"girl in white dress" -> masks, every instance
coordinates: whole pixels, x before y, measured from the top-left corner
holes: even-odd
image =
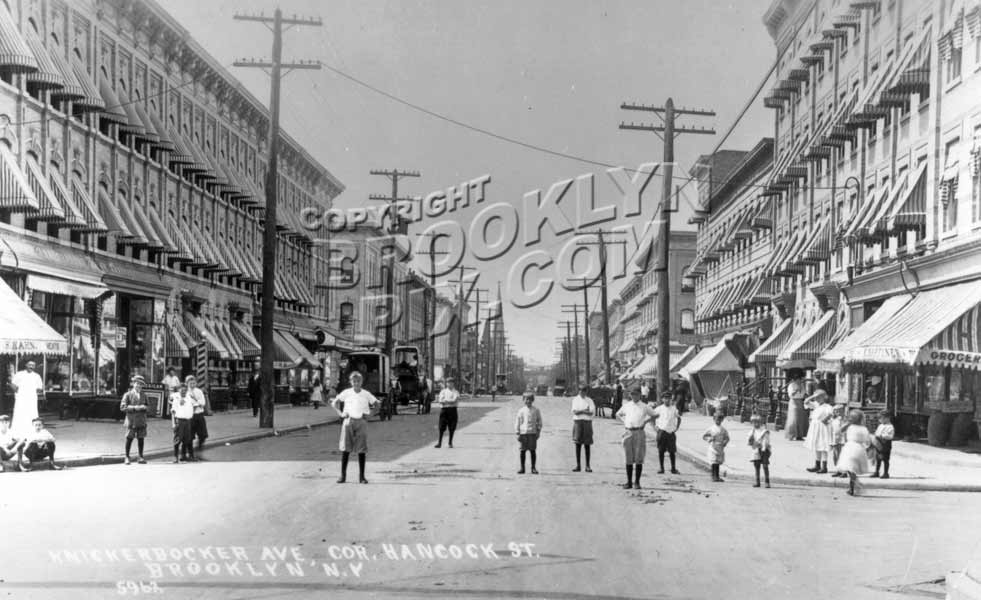
[[[827,474],[828,455],[833,439],[833,433],[831,427],[831,422],[833,415],[833,408],[829,403],[829,398],[823,383],[818,383],[816,392],[805,399],[805,406],[811,410],[810,422],[805,440],[805,446],[814,453],[815,459],[814,467],[805,469],[809,472]]]
[[[864,425],[864,413],[856,408],[848,413],[848,424],[844,432],[845,438],[845,443],[842,450],[837,467],[838,471],[848,474],[849,480],[849,487],[848,494],[855,496],[860,486],[857,479],[858,475],[868,473],[869,469],[867,450],[871,442],[871,437],[868,430]]]

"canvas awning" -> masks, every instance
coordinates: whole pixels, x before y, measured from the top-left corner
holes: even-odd
[[[77,297],[83,299],[93,299],[111,292],[101,281],[90,280],[79,275],[77,279],[68,280],[42,275],[28,274],[26,284],[29,289],[55,294]]]
[[[636,366],[629,371],[629,378],[650,378],[655,375],[657,367],[657,354],[646,354]]]
[[[292,334],[278,330],[274,330],[274,338],[277,348],[277,353],[276,362],[288,362],[289,364],[276,368],[290,368],[297,367],[305,363],[311,366],[318,366],[319,362]],[[281,356],[288,357],[284,360],[281,360]]]
[[[255,338],[250,328],[246,327],[242,322],[233,320],[230,324],[230,331],[242,350],[244,359],[249,360],[257,358],[261,355],[261,345]]]
[[[38,71],[39,66],[35,58],[18,29],[13,15],[4,7],[0,7],[0,67],[12,73],[25,73]]]
[[[860,345],[883,324],[893,317],[899,310],[909,302],[910,297],[905,295],[890,296],[866,321],[853,330],[839,342],[822,353],[816,361],[816,369],[825,372],[839,372],[843,369],[844,359],[849,352]]]
[[[791,319],[786,319],[780,325],[749,357],[748,361],[754,364],[769,363],[773,364],[776,363],[777,358],[789,340],[793,330],[793,323]]]
[[[713,346],[702,349],[679,373],[686,378],[702,372],[743,372],[738,359],[731,351],[724,339]]]
[[[0,279],[0,354],[27,354],[68,355],[68,341],[56,331],[30,308],[4,281]]]
[[[208,324],[203,317],[196,315],[188,315],[186,322],[192,337],[197,339],[198,343],[202,341],[206,342],[209,353],[217,356],[222,359],[230,359],[230,353],[228,349],[217,334],[209,328]]]
[[[776,359],[776,367],[783,369],[811,369],[815,367],[817,358],[820,353],[828,344],[835,333],[837,325],[834,310],[827,311],[799,336],[789,342],[782,350]]]
[[[849,350],[844,358],[844,366],[850,368],[875,367],[895,367],[910,368],[922,364],[955,364],[959,367],[978,369],[981,364],[981,326],[978,321],[978,305],[981,301],[981,279],[920,292],[913,297],[891,318],[883,322],[859,345]]]

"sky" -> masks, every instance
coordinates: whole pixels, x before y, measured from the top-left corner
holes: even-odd
[[[530,273],[526,288],[533,288],[537,277],[561,278],[559,255],[578,243],[573,232],[555,232],[550,224],[576,219],[575,194],[590,188],[573,186],[556,206],[525,214],[524,195],[539,189],[544,196],[554,183],[593,174],[594,206],[617,205],[615,220],[604,225],[635,224],[640,232],[653,217],[660,199],[661,179],[657,173],[642,197],[640,215],[625,217],[620,193],[598,163],[635,169],[643,163],[661,161],[663,144],[653,132],[619,130],[620,121],[652,123],[658,118],[652,113],[620,110],[621,102],[662,105],[670,96],[678,106],[716,110],[716,117],[684,117],[678,125],[715,127],[717,135],[687,135],[676,138],[674,182],[681,185],[698,155],[712,151],[769,69],[777,52],[761,21],[771,0],[608,0],[441,0],[410,2],[382,0],[282,0],[283,15],[322,17],[323,27],[296,27],[284,36],[283,60],[316,60],[405,101],[460,122],[450,123],[391,99],[329,69],[293,71],[282,82],[282,127],[346,186],[334,203],[339,207],[374,205],[368,194],[390,194],[390,181],[368,173],[373,169],[418,170],[422,177],[402,181],[399,195],[422,196],[487,175],[483,202],[411,225],[410,237],[439,221],[454,221],[466,234],[479,213],[488,206],[502,202],[514,208],[518,225],[515,246],[492,261],[477,259],[470,235],[444,240],[438,249],[463,251],[463,264],[478,269],[478,286],[494,296],[501,283],[505,325],[515,353],[540,364],[554,361],[557,337],[564,334],[562,305],[582,301],[582,292],[555,285],[545,299],[527,308],[509,274],[533,250],[558,259],[551,267]],[[230,67],[235,59],[269,57],[272,35],[260,24],[232,20],[235,13],[271,14],[276,5],[254,0],[158,0],[203,46],[259,99],[268,103],[270,81],[261,70]],[[772,136],[772,112],[762,106],[761,94],[722,147],[749,150],[761,137]],[[537,243],[527,244],[535,214],[548,220]],[[464,127],[460,124],[587,161],[557,156]],[[512,230],[501,221],[492,221],[483,237],[493,239]],[[592,263],[581,253],[571,265],[582,273]],[[598,309],[598,290],[590,290],[591,310]],[[674,217],[672,228],[689,228],[684,218]],[[611,283],[611,299],[626,280],[622,278]],[[694,201],[693,185],[682,194]]]

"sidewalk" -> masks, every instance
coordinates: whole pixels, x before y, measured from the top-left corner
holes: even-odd
[[[123,461],[125,434],[124,423],[104,420],[86,421],[47,419],[45,425],[55,437],[57,445],[56,460],[58,464],[73,467],[119,463]],[[275,428],[271,429],[259,429],[259,418],[253,417],[251,409],[226,411],[214,414],[207,419],[209,437],[205,445],[205,452],[211,446],[235,443],[279,435],[329,424],[339,420],[335,411],[328,406],[316,410],[309,406],[276,405],[274,413]],[[146,439],[144,456],[149,460],[173,456],[173,435],[170,419],[154,418],[148,419],[148,431]],[[131,456],[136,457],[135,442]]]
[[[933,491],[981,491],[981,456],[909,442],[894,441],[889,479],[885,480],[861,476],[861,483],[870,488]],[[814,466],[814,456],[801,442],[787,441],[782,431],[773,431],[772,424],[767,424],[771,431],[772,453],[770,464],[771,481],[776,483],[847,488],[847,479],[809,473],[805,469]],[[730,434],[731,441],[726,450],[726,461],[722,468],[729,479],[749,481],[755,478],[751,459],[751,450],[746,441],[751,427],[749,423],[740,423],[738,418],[727,417],[723,424]],[[709,416],[685,413],[677,437],[678,455],[708,471],[709,465],[706,459],[706,444],[700,437],[713,422]],[[648,436],[653,439],[650,429]]]

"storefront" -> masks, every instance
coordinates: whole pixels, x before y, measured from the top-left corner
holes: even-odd
[[[71,361],[70,344],[67,338],[43,319],[8,283],[8,277],[4,276],[0,283],[0,414],[12,415],[14,407],[13,396],[9,383],[14,374],[23,368],[28,361],[33,360],[42,379],[45,383],[45,395],[39,399],[42,411],[48,399],[48,381],[52,378],[59,380],[59,387],[71,384]],[[62,328],[71,332],[69,316],[69,326]],[[88,370],[94,373],[94,364]]]
[[[888,298],[878,306],[866,306],[867,313],[874,310],[869,319],[838,346],[821,357],[823,363],[839,361],[845,375],[849,404],[873,410],[882,409],[898,416],[897,428],[899,436],[926,437],[934,445],[961,445],[977,434],[977,424],[981,419],[978,409],[977,394],[981,389],[978,371],[981,364],[981,280],[918,292],[914,295],[899,295]]]

